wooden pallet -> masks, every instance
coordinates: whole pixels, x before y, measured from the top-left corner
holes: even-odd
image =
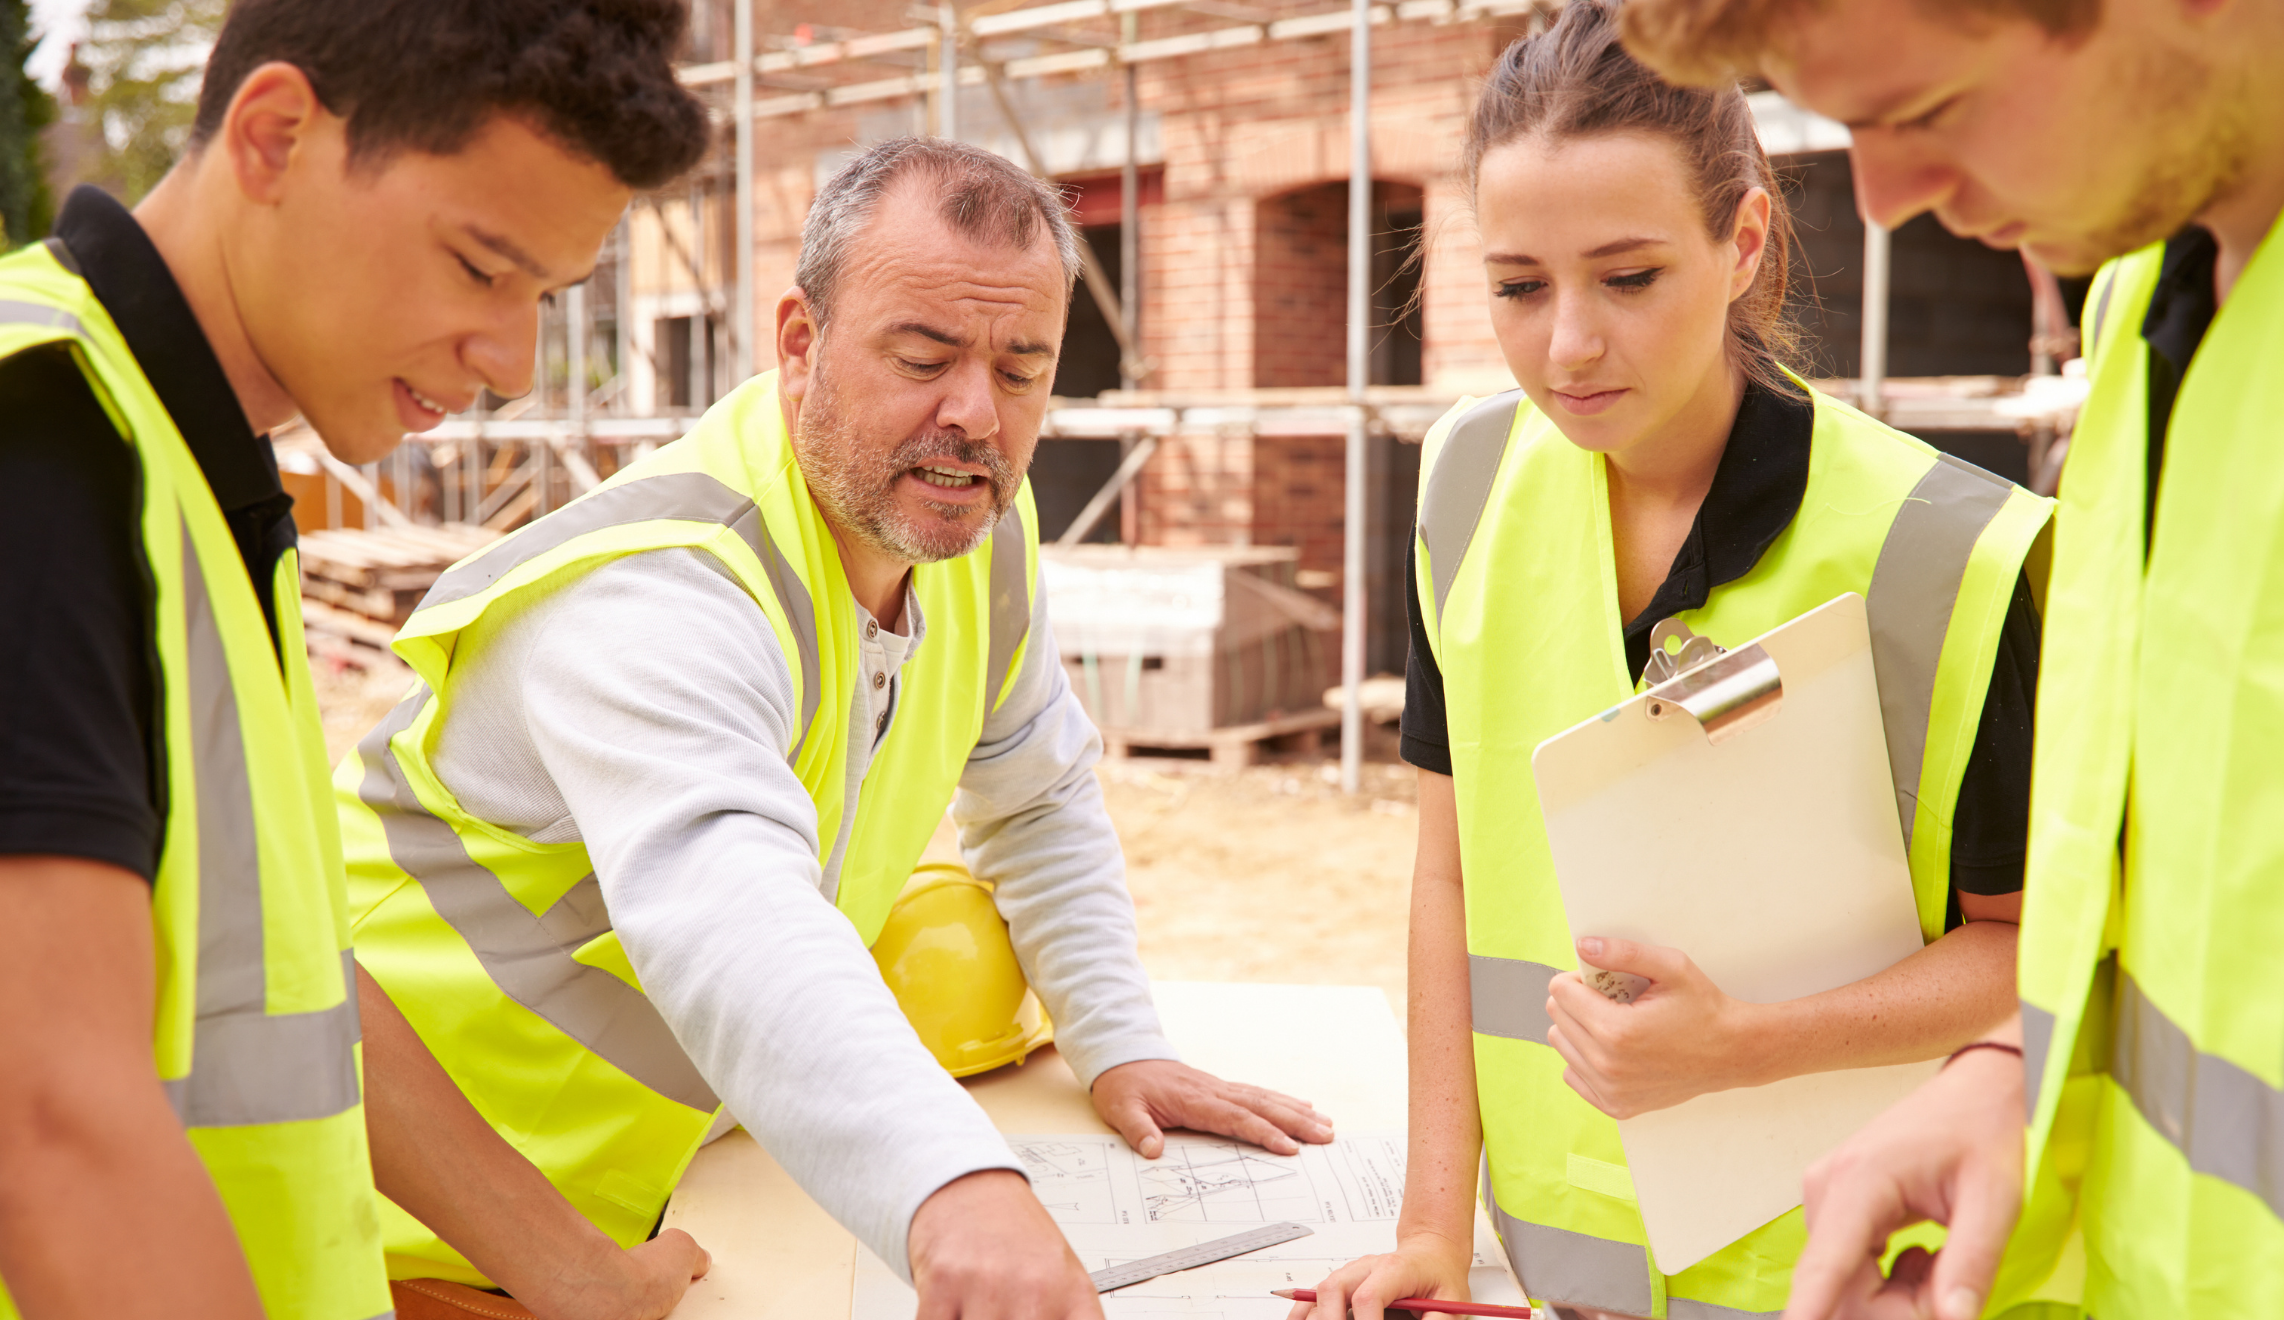
[[[374,530],[330,529],[306,531],[299,538],[302,573],[302,612],[307,643],[312,657],[369,671],[397,664],[388,643],[434,582],[449,566],[498,538],[499,533],[480,528],[450,525],[394,527]]]
[[[1214,766],[1234,771],[1254,763],[1261,751],[1271,743],[1280,743],[1279,750],[1307,753],[1320,749],[1324,730],[1338,727],[1342,715],[1338,710],[1322,709],[1275,716],[1263,722],[1197,731],[1174,731],[1151,729],[1101,729],[1107,756],[1124,759],[1137,747],[1170,750],[1208,750]]]
[[[398,527],[372,530],[332,529],[304,532],[299,539],[305,598],[362,616],[393,629],[403,623],[439,575],[457,561],[497,539],[498,533],[481,528],[454,525]]]

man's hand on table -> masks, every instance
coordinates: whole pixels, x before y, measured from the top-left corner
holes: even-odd
[[[1259,1087],[1227,1082],[1199,1070],[1171,1060],[1142,1060],[1114,1067],[1096,1078],[1091,1097],[1098,1115],[1146,1158],[1156,1159],[1164,1150],[1163,1128],[1179,1128],[1234,1137],[1286,1156],[1300,1152],[1296,1138],[1321,1145],[1334,1137],[1333,1124],[1307,1102]]]
[[[925,1200],[912,1219],[908,1235],[909,1261],[920,1300],[916,1320],[1100,1320],[1103,1311],[1091,1280],[1022,1175],[1003,1169],[973,1172],[946,1184]]]

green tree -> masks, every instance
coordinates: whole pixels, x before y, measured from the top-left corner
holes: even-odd
[[[26,0],[0,0],[0,252],[45,236],[52,220],[53,201],[46,183],[41,152],[41,129],[55,118],[55,102],[23,68],[33,46]]]
[[[89,109],[101,130],[104,152],[92,175],[117,189],[131,205],[157,184],[183,150],[192,123],[204,62],[221,24],[227,0],[96,0],[89,13],[89,32],[78,53],[89,73]]]

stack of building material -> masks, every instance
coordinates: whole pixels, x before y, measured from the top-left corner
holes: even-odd
[[[456,562],[496,539],[499,533],[479,527],[451,524],[436,526],[404,526],[375,530],[332,529],[304,532],[300,538],[304,622],[312,655],[368,669],[388,661],[388,643],[439,575]]]
[[[1297,551],[1273,547],[1138,547],[1081,545],[1041,549],[1041,571],[1054,631],[1071,682],[1115,757],[1137,747],[1208,750],[1217,764],[1245,765],[1272,739],[1313,746],[1321,730],[1338,723],[1338,714],[1320,704],[1332,667],[1339,612],[1293,585]]]

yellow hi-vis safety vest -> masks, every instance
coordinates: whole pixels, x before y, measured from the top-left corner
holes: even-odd
[[[1458,406],[1427,437],[1416,556],[1417,590],[1444,683],[1462,859],[1478,1098],[1485,1144],[1485,1204],[1520,1279],[1533,1299],[1683,1320],[1780,1313],[1805,1232],[1798,1208],[1676,1275],[1659,1272],[1650,1256],[1616,1125],[1562,1083],[1563,1059],[1546,1043],[1548,982],[1577,963],[1532,782],[1531,755],[1541,741],[1623,701],[1635,688],[1621,638],[1604,459],[1574,445],[1518,391]],[[1889,754],[1924,938],[1940,937],[1946,916],[1953,814],[2014,586],[2048,519],[2048,502],[1818,395],[1807,482],[1798,512],[1747,575],[1714,589],[1706,606],[1677,616],[1695,632],[1732,648],[1848,591],[1866,598]]]
[[[2019,960],[2033,1157],[2028,1208],[2012,1249],[2056,1255],[2076,1209],[2086,1244],[2086,1307],[2093,1316],[2284,1316],[2284,343],[2284,239],[2272,230],[2222,306],[2184,377],[2171,416],[2155,525],[2161,535],[2144,561],[2149,348],[2138,332],[2159,280],[2161,245],[2118,260],[2097,280],[2088,303],[2091,392],[2074,435],[2062,489],[2040,691],[2027,896]]]
[[[282,555],[275,571],[276,644],[240,553],[195,459],[122,335],[58,241],[0,258],[0,358],[50,344],[67,344],[141,468],[140,548],[151,577],[166,799],[164,841],[151,896],[158,971],[154,1045],[159,1077],[227,1210],[268,1315],[283,1320],[363,1320],[389,1311],[360,1087],[357,1015],[339,840],[326,791],[326,752],[303,648],[297,554]],[[17,1314],[0,1286],[0,1318]]]
[[[339,767],[335,781],[348,855],[357,953],[478,1110],[586,1216],[623,1247],[641,1243],[722,1106],[643,991],[613,928],[584,843],[538,843],[467,813],[439,781],[430,758],[451,701],[447,680],[466,631],[486,610],[519,607],[623,555],[691,547],[718,557],[771,623],[795,681],[801,726],[789,762],[816,806],[826,891],[870,946],[943,815],[984,724],[1022,665],[1037,573],[1036,521],[1027,484],[984,546],[960,558],[914,567],[910,584],[930,631],[901,671],[897,712],[866,773],[853,814],[845,811],[852,702],[860,700],[859,632],[853,599],[831,531],[807,489],[787,438],[773,371],[717,402],[687,437],[626,468],[592,492],[457,565],[439,579],[394,643],[421,684]],[[394,1205],[383,1205],[390,1275],[489,1283],[467,1260]]]

